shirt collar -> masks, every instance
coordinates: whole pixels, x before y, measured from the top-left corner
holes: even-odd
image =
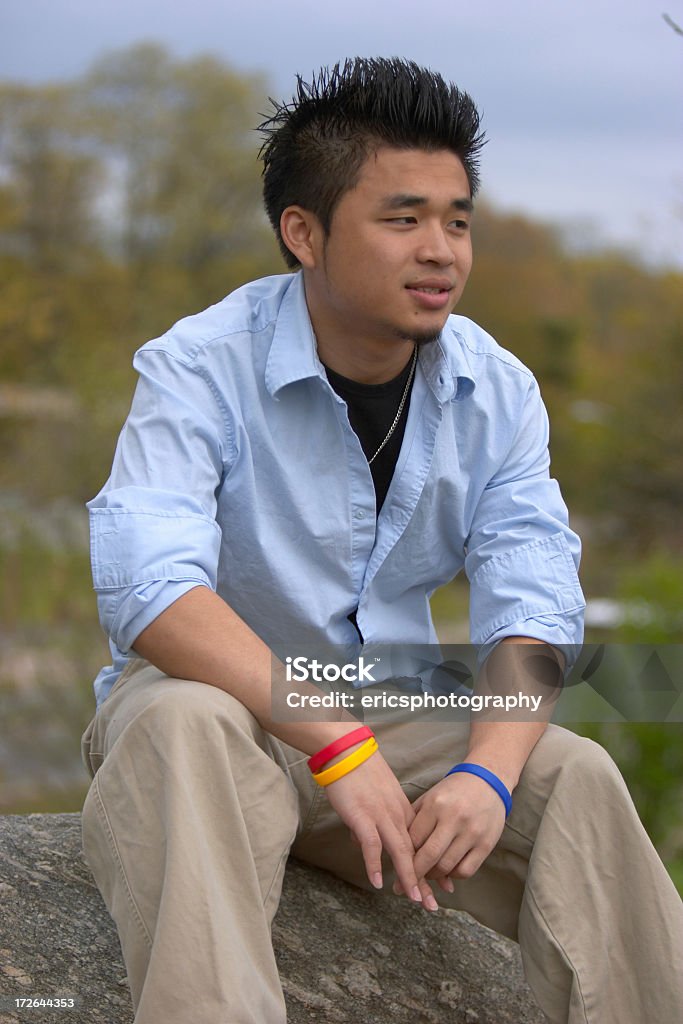
[[[420,353],[420,365],[430,388],[439,402],[459,401],[470,396],[474,390],[476,383],[472,369],[467,356],[464,338],[455,328],[450,317],[441,333],[440,337],[435,343],[422,346]]]
[[[313,377],[327,378],[317,352],[316,341],[307,308],[302,271],[293,276],[285,292],[279,309],[265,372],[265,386],[273,398],[282,387],[298,380]],[[466,353],[463,337],[448,320],[438,341],[421,347],[419,357],[420,366],[430,388],[440,402],[461,400],[471,395],[475,386],[475,380]]]
[[[279,309],[274,333],[266,365],[265,376],[266,388],[273,398],[282,387],[295,381],[316,376],[325,378],[324,368],[317,354],[316,342],[307,308],[302,274],[300,270],[293,277],[285,292]]]

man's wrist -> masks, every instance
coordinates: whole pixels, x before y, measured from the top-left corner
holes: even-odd
[[[504,784],[510,793],[517,786],[523,765],[517,765],[501,757],[499,752],[497,753],[488,748],[475,747],[469,748],[462,762],[476,764],[494,773]]]
[[[308,767],[314,775],[326,766],[331,766],[353,753],[369,739],[374,739],[374,732],[366,725],[361,725],[321,748],[308,760]]]
[[[479,778],[495,791],[500,798],[504,806],[506,819],[512,810],[512,797],[510,791],[503,781],[496,773],[485,767],[473,762],[465,761],[456,765],[446,773],[446,778],[456,774],[470,774]]]

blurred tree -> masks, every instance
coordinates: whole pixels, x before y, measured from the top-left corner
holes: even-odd
[[[683,498],[683,296],[680,273],[648,271],[614,256],[583,259],[579,268],[587,300],[584,316],[586,335],[578,384],[584,400],[592,400],[597,413],[576,430],[580,463],[588,470],[584,507],[587,513],[605,523],[604,541],[608,550],[628,537],[632,551],[643,558],[652,547],[667,546],[683,551],[683,537],[679,512]]]
[[[92,213],[93,202],[101,183],[101,167],[96,159],[83,150],[73,115],[74,88],[70,86],[37,87],[6,85],[0,87],[0,165],[6,178],[5,201],[11,205],[11,224],[3,217],[4,248],[24,257],[36,272],[62,272],[82,269],[96,244]]]
[[[15,483],[44,499],[67,481],[79,496],[86,497],[100,485],[104,451],[110,453],[129,400],[133,380],[129,362],[134,349],[184,315],[217,300],[244,281],[283,268],[261,205],[257,158],[258,139],[252,128],[265,91],[259,77],[239,75],[210,57],[177,62],[159,47],[146,45],[104,57],[83,79],[59,87],[0,86],[0,378],[25,386],[66,388],[78,400],[79,416],[50,434],[44,418],[0,414],[0,438],[9,454],[0,471],[0,486]],[[29,458],[37,470],[28,481],[23,474]]]
[[[46,382],[55,379],[58,359],[56,340],[67,325],[60,309],[63,290],[85,270],[97,255],[97,237],[91,209],[101,181],[101,168],[93,157],[82,150],[71,107],[73,91],[70,87],[25,87],[0,84],[0,171],[3,183],[0,199],[0,268],[3,272],[0,311],[0,371],[18,379]]]
[[[199,309],[257,273],[276,256],[272,234],[262,210],[260,182],[256,161],[257,138],[251,127],[265,87],[260,77],[237,75],[216,59],[204,57],[177,64],[159,46],[143,45],[101,60],[82,84],[82,109],[96,145],[105,144],[110,175],[109,234],[123,261],[135,276],[166,297],[176,292],[180,277],[185,279],[184,297]]]

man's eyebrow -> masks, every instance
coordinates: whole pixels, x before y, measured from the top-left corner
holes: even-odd
[[[474,204],[471,198],[466,198],[454,199],[452,205],[457,209],[463,212],[473,213],[474,208]]]
[[[411,194],[400,193],[383,197],[380,205],[383,210],[395,210],[408,207],[423,206],[428,205],[428,201],[427,197]],[[471,213],[474,207],[472,200],[468,197],[457,198],[452,201],[451,206],[460,211]]]

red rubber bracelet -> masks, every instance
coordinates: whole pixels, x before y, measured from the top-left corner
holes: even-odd
[[[368,739],[374,736],[372,730],[367,726],[362,726],[329,744],[313,755],[308,760],[308,766],[312,773],[316,773],[329,761],[338,754],[343,752],[360,741]]]

